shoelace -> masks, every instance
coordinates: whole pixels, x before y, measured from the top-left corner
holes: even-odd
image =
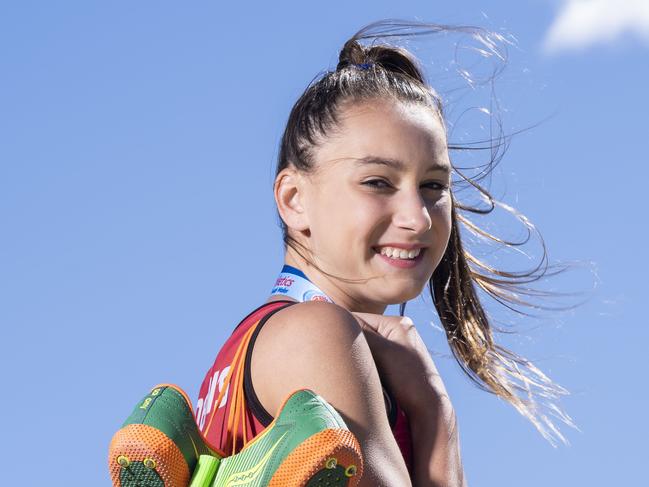
[[[232,438],[232,447],[231,454],[235,454],[236,441],[240,424],[242,428],[244,448],[247,443],[247,428],[248,424],[245,413],[246,409],[246,404],[243,386],[245,355],[244,351],[247,350],[249,343],[253,333],[260,321],[261,320],[257,320],[244,335],[235,352],[231,367],[227,374],[213,408],[206,428],[203,434],[206,438],[211,426],[215,414],[218,409],[232,379],[234,373],[234,387],[229,389],[232,391],[232,398],[227,420],[227,432]]]

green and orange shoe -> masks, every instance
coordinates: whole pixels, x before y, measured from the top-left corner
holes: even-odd
[[[349,431],[339,413],[320,396],[307,389],[297,390],[287,397],[272,423],[237,454],[223,458],[207,446],[196,425],[189,400],[182,390],[169,384],[155,388],[139,403],[112,440],[109,451],[109,467],[114,487],[284,487],[311,487],[327,485],[333,487],[356,486],[362,475],[363,461],[359,445],[354,435]]]
[[[211,455],[215,454],[206,445],[196,425],[189,399],[181,389],[170,385],[158,385],[134,407],[133,411],[113,437],[109,447],[109,469],[114,486],[125,487],[145,486],[150,487],[187,487],[200,455]]]

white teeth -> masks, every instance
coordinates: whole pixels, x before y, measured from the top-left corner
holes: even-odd
[[[379,250],[381,254],[382,254],[394,259],[412,259],[419,255],[422,249],[414,249],[409,251],[404,249],[400,249],[391,247],[381,247]]]

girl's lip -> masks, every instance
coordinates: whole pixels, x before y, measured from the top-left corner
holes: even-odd
[[[426,249],[422,248],[419,254],[415,258],[411,259],[394,259],[386,255],[382,254],[374,249],[377,255],[389,264],[396,267],[401,268],[413,268],[421,261]]]

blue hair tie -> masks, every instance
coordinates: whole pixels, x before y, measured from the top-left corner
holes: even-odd
[[[373,64],[374,63],[364,63],[360,64],[355,64],[353,65],[361,69],[366,70],[370,68]]]

